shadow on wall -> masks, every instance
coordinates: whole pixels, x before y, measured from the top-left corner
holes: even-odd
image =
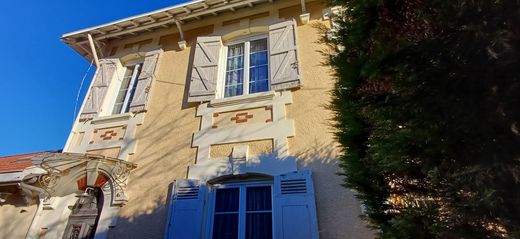
[[[337,175],[339,171],[335,157],[337,150],[333,145],[314,140],[312,148],[295,156],[298,158],[298,169],[312,169],[318,212],[318,219],[321,238],[374,238],[373,234],[358,217],[361,213],[360,205],[350,190],[341,186],[343,178]],[[140,195],[154,195],[159,194],[145,210],[133,210],[134,214],[120,216],[116,227],[111,229],[110,238],[160,238],[164,235],[172,187],[172,183],[175,178],[165,177],[169,167],[146,167],[140,169],[147,174],[155,174],[162,178],[163,182],[159,184],[148,183],[149,188],[141,188]],[[175,149],[164,152],[147,152],[146,157],[163,157]],[[147,203],[131,196],[131,202],[123,208],[138,204]],[[133,180],[145,181],[144,172],[133,176]],[[189,164],[180,164],[180,167],[184,167]],[[155,137],[151,134],[146,137]],[[183,160],[186,162],[192,160]]]
[[[23,196],[19,195],[9,195],[6,201],[0,204],[0,238],[24,238],[32,219],[34,216],[37,206],[36,204],[28,205],[26,204]]]

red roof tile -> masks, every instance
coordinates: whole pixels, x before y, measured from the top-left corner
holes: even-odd
[[[16,155],[0,157],[0,173],[5,173],[22,171],[26,168],[33,165],[30,159],[30,158],[44,153],[46,152],[38,152],[36,153],[32,153]],[[28,159],[26,160],[23,159]]]

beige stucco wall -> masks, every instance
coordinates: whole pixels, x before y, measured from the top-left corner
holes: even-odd
[[[197,148],[191,148],[193,133],[198,131],[200,126],[200,118],[196,117],[196,104],[187,104],[187,86],[189,69],[193,54],[192,47],[196,36],[215,33],[233,35],[233,31],[240,27],[239,23],[222,26],[223,22],[249,15],[268,12],[270,17],[251,20],[252,26],[257,26],[256,30],[266,30],[265,23],[278,18],[298,17],[301,11],[298,1],[282,0],[234,13],[227,13],[185,26],[185,34],[188,45],[186,49],[180,50],[177,44],[179,36],[175,29],[166,29],[113,42],[107,46],[106,51],[120,57],[127,56],[136,50],[123,46],[135,42],[144,42],[137,51],[144,51],[161,47],[164,51],[160,56],[153,83],[147,111],[142,124],[138,126],[135,136],[137,147],[135,151],[127,160],[138,165],[137,169],[132,172],[127,191],[129,201],[119,212],[117,226],[111,229],[109,238],[163,238],[168,210],[167,201],[172,182],[176,179],[186,178],[188,166],[196,163]],[[295,120],[295,137],[290,140],[289,153],[298,157],[298,165],[300,169],[307,168],[313,170],[320,234],[321,238],[370,238],[373,236],[358,218],[360,207],[350,191],[340,186],[343,179],[335,174],[339,171],[337,159],[338,150],[335,145],[329,124],[332,113],[324,107],[329,101],[330,97],[328,92],[333,85],[330,68],[322,65],[324,58],[318,51],[324,47],[316,42],[320,38],[314,23],[329,24],[321,19],[323,4],[315,2],[308,5],[308,10],[311,14],[311,23],[304,25],[298,24],[297,32],[298,36],[299,63],[302,68],[304,87],[293,92],[293,104],[286,106],[287,118]],[[208,27],[209,22],[215,25]]]
[[[37,204],[26,205],[21,195],[13,195],[4,203],[0,204],[0,238],[5,238],[20,239],[25,238],[27,232],[34,216],[37,208]]]
[[[316,27],[311,24],[298,26],[298,37],[299,61],[302,67],[304,86],[300,89],[293,92],[293,104],[286,106],[287,117],[295,120],[295,136],[289,140],[289,153],[298,158],[298,168],[312,169],[316,198],[320,238],[372,238],[373,234],[368,230],[358,216],[361,212],[361,207],[351,191],[341,186],[343,177],[336,174],[341,171],[338,166],[338,144],[334,141],[331,124],[332,112],[326,106],[330,100],[330,91],[334,85],[330,67],[321,65],[326,59],[319,50],[327,50],[318,43],[320,35]],[[317,12],[311,12],[311,19],[318,14]],[[312,10],[318,11],[318,7]]]
[[[174,51],[176,41],[169,41],[162,46],[165,51],[161,54],[156,71],[156,78],[151,89],[152,93],[145,119],[142,125],[138,127],[136,136],[138,143],[136,153],[130,160],[134,163],[138,164],[138,168],[132,172],[127,191],[130,201],[121,209],[117,225],[110,234],[110,238],[159,238],[163,236],[167,217],[167,210],[166,201],[170,185],[174,179],[185,178],[187,174],[187,166],[194,163],[196,150],[191,147],[192,133],[199,127],[199,121],[195,116],[195,107],[187,107],[183,105],[187,71],[188,67],[188,61],[191,52],[189,48],[182,51]]]

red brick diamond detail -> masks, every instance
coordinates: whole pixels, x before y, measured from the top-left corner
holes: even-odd
[[[101,136],[100,134],[100,138],[102,138],[102,140],[108,140],[113,139],[111,138],[117,136],[117,133],[116,132],[112,130],[107,130],[109,131],[105,131]]]
[[[233,117],[231,117],[230,121],[235,121],[235,123],[243,123],[249,121],[247,120],[253,118],[253,115],[248,114],[248,112],[244,112],[242,113],[238,113]]]

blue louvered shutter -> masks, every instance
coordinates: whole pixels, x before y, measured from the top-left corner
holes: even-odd
[[[311,170],[303,170],[280,175],[275,177],[273,203],[274,223],[273,221],[275,238],[280,239],[300,238],[313,239],[319,238],[315,199]]]
[[[202,237],[202,225],[204,202],[205,202],[206,188],[204,184],[201,184],[199,180],[185,179],[175,181],[170,203],[170,208],[168,218],[168,223],[165,238],[170,239],[197,239]]]

